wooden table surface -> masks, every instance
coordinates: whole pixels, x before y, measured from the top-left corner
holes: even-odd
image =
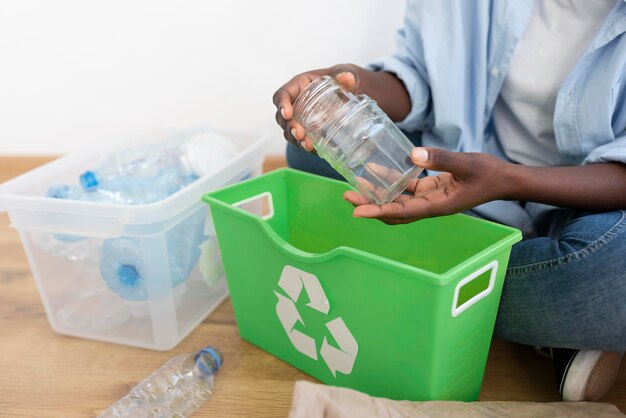
[[[300,379],[315,380],[239,338],[231,305],[228,299],[172,351],[160,352],[59,335],[50,328],[17,233],[9,227],[6,213],[0,216],[0,417],[93,417],[122,396],[133,386],[174,355],[193,351],[208,344],[216,345],[224,352],[225,364],[217,376],[214,396],[193,416],[202,417],[286,417],[289,411],[294,382]],[[550,360],[536,355],[531,348],[502,341],[495,340],[491,348],[480,400],[558,401]],[[16,158],[0,157],[0,183],[44,162],[50,158]],[[623,365],[618,381],[604,401],[613,403],[626,413],[626,366]],[[282,164],[282,159],[269,161],[267,169]]]

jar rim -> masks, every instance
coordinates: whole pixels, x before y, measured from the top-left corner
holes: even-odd
[[[315,79],[304,88],[297,97],[293,105],[294,110],[293,115],[297,122],[303,124],[305,118],[298,117],[305,114],[304,109],[312,107],[318,103],[323,98],[324,94],[319,94],[325,91],[330,92],[337,90],[343,90],[341,87],[332,77],[325,75]],[[310,120],[309,122],[313,123],[319,119],[319,117]]]

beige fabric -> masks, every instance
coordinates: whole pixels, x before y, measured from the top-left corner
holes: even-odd
[[[295,385],[290,418],[423,418],[452,417],[475,418],[521,418],[534,417],[541,418],[566,417],[570,418],[625,417],[614,405],[605,403],[567,402],[544,403],[522,402],[478,402],[470,403],[446,401],[413,402],[392,400],[372,397],[357,391],[298,380]]]

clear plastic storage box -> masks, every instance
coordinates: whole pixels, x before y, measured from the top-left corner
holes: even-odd
[[[7,211],[12,227],[18,231],[51,326],[57,333],[159,350],[172,349],[201,322],[226,296],[228,292],[212,222],[207,207],[201,200],[203,194],[260,173],[263,159],[263,147],[268,137],[256,134],[231,132],[221,134],[237,145],[238,153],[215,173],[204,176],[163,200],[145,205],[123,205],[48,198],[45,193],[51,185],[76,183],[79,175],[86,170],[93,169],[114,147],[95,149],[66,156],[31,171],[0,185],[0,211]],[[105,278],[111,269],[119,276],[120,283],[112,283]],[[140,288],[141,292],[124,292],[118,286],[130,285]],[[187,239],[189,234],[195,234],[199,239]]]

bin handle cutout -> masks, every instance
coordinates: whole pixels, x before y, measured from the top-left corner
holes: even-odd
[[[455,289],[452,307],[452,317],[455,317],[475,304],[480,300],[484,298],[490,294],[494,287],[498,264],[497,260],[494,260],[475,272],[461,280],[457,285]],[[459,306],[457,306],[459,299],[459,295],[461,290],[464,286],[480,277],[481,275],[490,270],[489,283],[487,287],[464,302]]]
[[[274,215],[274,209],[273,200],[271,192],[263,192],[232,204],[232,206],[242,209],[250,213],[260,216],[264,220],[272,219]]]

